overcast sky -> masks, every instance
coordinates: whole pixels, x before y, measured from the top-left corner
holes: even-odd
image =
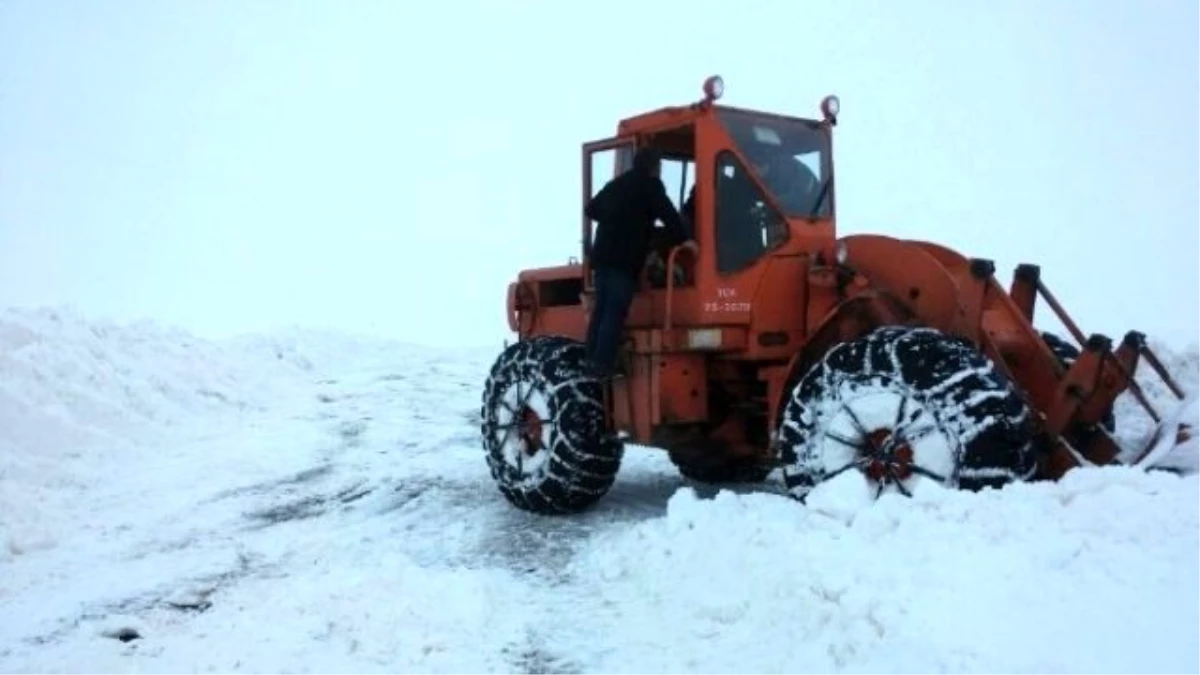
[[[578,253],[579,143],[611,135],[618,119],[650,108],[695,100],[705,75],[724,75],[727,104],[815,116],[822,95],[837,93],[843,105],[836,141],[841,233],[874,232],[939,241],[970,255],[994,258],[1004,284],[1019,261],[1040,262],[1046,280],[1086,330],[1120,336],[1129,327],[1188,342],[1200,332],[1197,4],[1194,0],[839,2],[521,2],[297,0],[1,0],[0,5],[0,306],[63,305],[118,319],[152,317],[213,337],[295,323],[387,334],[419,342],[490,344],[504,339],[504,285],[523,267],[562,263]]]

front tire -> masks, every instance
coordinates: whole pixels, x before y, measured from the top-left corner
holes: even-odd
[[[607,432],[602,385],[587,373],[585,350],[581,343],[564,337],[537,337],[510,345],[498,357],[485,384],[481,414],[481,433],[488,467],[503,496],[515,507],[538,514],[564,514],[581,512],[596,503],[613,486],[623,453],[623,443]]]
[[[976,490],[1028,479],[1036,469],[1029,410],[1012,386],[972,344],[928,328],[882,327],[859,339],[836,346],[799,381],[782,413],[778,434],[785,485],[792,496],[802,500],[818,485],[850,470],[862,478],[878,497],[888,487],[906,495],[921,481],[931,481],[947,487]]]

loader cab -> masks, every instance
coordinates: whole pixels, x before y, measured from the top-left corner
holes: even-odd
[[[714,144],[712,182],[708,185],[713,206],[708,213],[716,256],[716,269],[719,275],[735,274],[752,266],[765,256],[800,240],[824,236],[819,226],[831,224],[833,216],[833,196],[831,143],[828,126],[820,122],[730,108],[715,108],[712,133],[722,141]]]
[[[835,204],[831,128],[836,122],[836,98],[828,97],[822,104],[823,120],[813,120],[716,105],[706,86],[706,99],[691,106],[661,109],[621,121],[616,137],[584,145],[584,200],[592,198],[610,178],[629,169],[634,152],[641,147],[654,147],[663,154],[661,178],[674,205],[690,221],[702,254],[684,277],[691,284],[697,273],[719,279],[739,276],[767,256],[815,249],[833,240]],[[596,224],[584,218],[583,248],[585,270]],[[656,247],[662,259],[667,256],[664,233]]]

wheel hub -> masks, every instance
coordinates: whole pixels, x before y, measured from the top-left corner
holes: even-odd
[[[914,452],[908,444],[895,438],[891,429],[881,428],[867,434],[863,450],[868,459],[866,473],[871,480],[882,483],[904,481],[913,474]]]
[[[543,422],[536,410],[525,404],[519,413],[517,422],[518,430],[526,454],[533,455],[544,448],[543,439]]]
[[[544,394],[535,384],[516,378],[496,399],[493,409],[495,424],[493,428],[497,444],[502,448],[506,460],[521,476],[536,469],[545,461],[550,445],[545,438],[547,429],[553,430],[555,424],[549,417],[548,403]]]

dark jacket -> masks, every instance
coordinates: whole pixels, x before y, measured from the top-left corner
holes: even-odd
[[[585,207],[587,217],[597,222],[590,263],[593,269],[617,269],[637,278],[650,252],[655,220],[661,220],[673,245],[681,244],[689,238],[679,214],[667,195],[665,186],[660,178],[652,174],[646,162],[635,162],[634,168],[611,180]]]

